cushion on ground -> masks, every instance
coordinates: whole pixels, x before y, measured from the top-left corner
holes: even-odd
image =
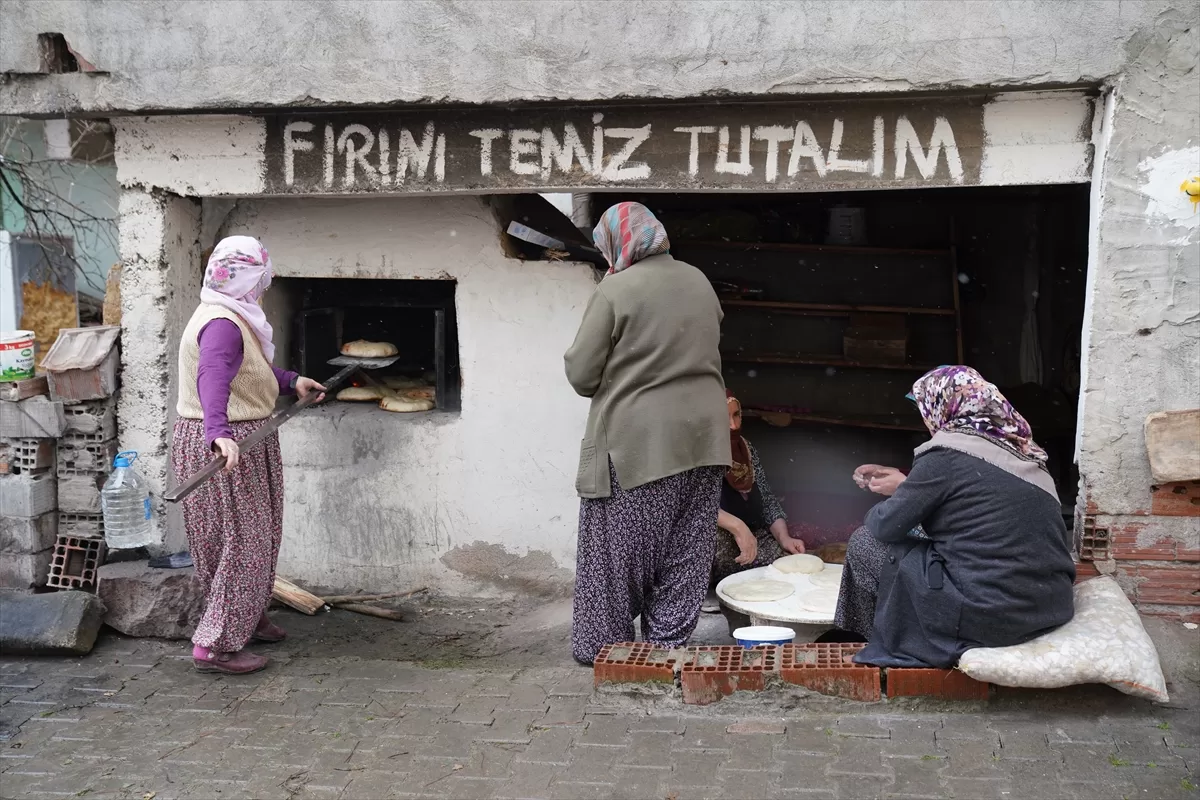
[[[1074,589],[1075,616],[1066,625],[1024,644],[1000,648],[980,648],[967,651],[960,659],[959,668],[970,677],[1002,686],[1036,688],[1056,688],[1087,683],[1104,683],[1126,694],[1159,702],[1167,702],[1168,696],[1157,652],[1135,609],[1116,582],[1109,577],[1101,576],[1079,584]]]

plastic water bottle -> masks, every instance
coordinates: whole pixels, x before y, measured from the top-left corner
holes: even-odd
[[[157,543],[152,524],[152,507],[148,482],[130,467],[139,455],[134,450],[118,453],[114,461],[114,469],[101,490],[101,499],[106,543],[110,549],[132,549]]]

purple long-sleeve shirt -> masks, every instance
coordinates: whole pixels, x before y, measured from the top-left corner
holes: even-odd
[[[197,376],[197,388],[201,405],[206,438],[210,447],[217,438],[233,438],[228,419],[228,404],[230,393],[230,385],[242,365],[244,354],[242,335],[236,324],[227,319],[216,319],[205,325],[198,337],[200,354]],[[298,374],[272,366],[272,370],[277,378],[280,394],[294,394],[294,383]]]

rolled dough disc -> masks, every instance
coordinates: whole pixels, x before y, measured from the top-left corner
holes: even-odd
[[[814,613],[835,613],[840,592],[838,586],[833,587],[818,587],[802,594],[797,599],[797,603],[802,610]]]
[[[386,411],[403,413],[422,412],[432,410],[436,404],[431,400],[401,396],[396,397],[385,397],[380,400],[380,408]]]
[[[782,600],[792,595],[795,590],[794,586],[786,582],[762,579],[757,579],[735,583],[726,587],[723,592],[732,599],[747,602],[768,602]]]
[[[819,558],[810,554],[796,554],[783,557],[773,562],[772,567],[786,574],[806,574],[810,575],[820,573],[825,567],[824,562]]]
[[[380,400],[384,396],[378,388],[371,386],[364,386],[360,387],[349,387],[338,392],[336,396],[336,400],[350,402],[372,402]]]
[[[831,569],[825,569],[822,572],[810,575],[809,580],[815,587],[822,588],[832,588],[836,589],[840,588],[841,580],[842,579],[841,570]]]
[[[381,358],[390,357],[398,354],[398,348],[394,344],[386,342],[371,342],[363,340],[356,340],[343,345],[340,351],[343,355],[356,358]]]

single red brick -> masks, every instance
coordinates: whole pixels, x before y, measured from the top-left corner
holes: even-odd
[[[927,696],[953,700],[987,700],[990,693],[990,684],[978,681],[955,669],[889,668],[885,670],[887,696],[891,698],[898,697]]]
[[[780,677],[787,683],[803,687],[819,693],[867,702],[879,701],[881,697],[880,668],[853,663],[852,657],[864,646],[860,644],[826,643],[809,643],[797,645],[791,644],[780,647]]]
[[[680,675],[683,692],[683,699],[686,704],[705,705],[738,691],[762,691],[765,687],[765,675],[778,672],[777,649],[773,646],[757,648],[750,650],[735,646],[689,647],[693,658],[682,666]]]
[[[594,661],[594,686],[604,683],[636,683],[653,682],[672,683],[674,679],[674,662],[670,657],[670,651],[655,646],[649,643],[639,642],[606,645]]]
[[[1186,481],[1188,482],[1170,483],[1153,487],[1151,495],[1151,513],[1160,516],[1200,516],[1200,481]]]
[[[1135,575],[1142,580],[1138,584],[1138,589],[1155,588],[1184,588],[1194,590],[1200,590],[1200,565],[1181,565],[1176,567],[1154,566],[1138,566]]]

